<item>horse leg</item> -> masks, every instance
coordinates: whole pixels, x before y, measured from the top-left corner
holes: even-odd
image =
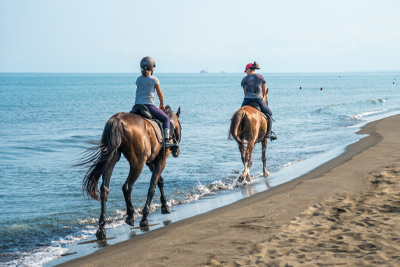
[[[160,191],[161,197],[160,195],[161,207],[161,212],[162,214],[166,214],[170,213],[169,207],[168,207],[163,187],[164,187],[164,181],[161,174],[157,184]],[[154,169],[154,165],[150,163],[147,165],[151,171],[152,173]]]
[[[238,143],[239,150],[241,154],[241,158],[243,165],[245,162],[245,145],[243,144]]]
[[[105,221],[106,211],[106,203],[108,199],[109,191],[109,186],[112,173],[116,163],[119,161],[120,157],[120,153],[117,153],[117,154],[112,161],[112,162],[102,176],[102,184],[100,190],[101,212],[99,220],[99,228],[96,233],[96,236],[97,240],[102,240],[106,239]]]
[[[254,142],[250,142],[250,140],[247,145],[246,151],[245,154],[245,168],[243,174],[243,175],[246,179],[246,180],[250,182],[251,180],[250,173],[250,169],[252,165],[252,153],[254,146]]]
[[[268,170],[267,172],[266,161],[266,156],[267,142],[267,138],[264,138],[261,143],[262,143],[262,156],[263,170],[263,174],[264,178],[267,178],[269,175]]]
[[[246,166],[245,163],[245,157],[246,149],[244,144],[240,143],[238,143],[239,150],[241,154],[241,159],[244,167]],[[244,173],[244,169],[242,173],[239,177],[238,180],[240,183],[243,182],[244,176],[245,178]]]
[[[163,186],[164,188],[164,181],[162,177],[161,175],[158,181],[158,185],[160,192],[161,196],[160,197],[161,205],[162,203],[161,209],[161,213],[164,214],[169,214],[170,212],[170,210],[167,204],[166,198],[165,196]]]
[[[143,216],[141,221],[140,224],[141,227],[147,227],[148,225],[148,220],[147,218],[149,214],[150,209],[150,205],[155,192],[155,188],[160,178],[161,174],[161,173],[165,167],[167,157],[158,160],[158,162],[154,165],[154,169],[152,175],[149,188],[148,191],[146,203],[144,207],[142,212],[142,216]]]
[[[133,226],[134,224],[134,209],[131,198],[131,193],[135,182],[138,178],[139,177],[144,165],[144,163],[139,163],[141,164],[133,165],[131,163],[130,170],[127,180],[122,187],[122,189],[123,193],[126,204],[127,212],[127,217],[125,221],[127,224]]]

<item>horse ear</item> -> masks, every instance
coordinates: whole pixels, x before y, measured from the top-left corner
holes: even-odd
[[[179,107],[177,112],[176,115],[179,119],[180,111],[180,107]]]

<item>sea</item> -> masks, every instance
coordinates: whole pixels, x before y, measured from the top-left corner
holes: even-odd
[[[346,147],[364,137],[356,133],[365,123],[400,113],[400,71],[382,72],[304,73],[261,73],[267,82],[269,104],[275,120],[273,127],[278,139],[268,143],[267,156],[268,179],[262,178],[261,145],[256,145],[253,155],[253,164],[250,171],[252,183],[238,184],[237,179],[243,168],[237,143],[227,138],[231,116],[241,105],[244,91],[240,86],[244,73],[154,74],[159,78],[165,101],[175,112],[180,106],[181,112],[182,137],[179,158],[170,157],[162,175],[165,181],[165,191],[172,213],[163,217],[160,213],[159,192],[154,197],[149,219],[150,231],[189,217],[226,205],[294,179],[344,152]],[[127,161],[122,157],[113,172],[107,206],[107,237],[111,237],[106,245],[94,242],[100,211],[100,202],[88,199],[82,192],[82,182],[86,169],[75,167],[93,141],[99,141],[106,121],[116,112],[129,112],[135,100],[135,81],[139,74],[116,74],[0,73],[0,266],[52,266],[148,232],[142,229],[130,227],[124,223],[126,208],[121,188],[128,175],[129,169]],[[143,170],[133,189],[132,200],[136,209],[135,227],[140,220],[140,212],[145,202],[151,174],[147,168]]]

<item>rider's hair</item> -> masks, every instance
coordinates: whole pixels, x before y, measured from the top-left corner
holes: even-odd
[[[149,70],[142,68],[141,71],[142,75],[145,76],[149,76],[151,74],[151,70]]]
[[[255,60],[252,67],[249,68],[252,70],[259,69],[259,67],[258,62],[257,64]]]

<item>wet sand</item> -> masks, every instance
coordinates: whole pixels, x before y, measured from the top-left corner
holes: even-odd
[[[336,266],[340,265],[359,266],[400,266],[400,114],[365,125],[359,133],[370,134],[356,143],[349,146],[344,154],[324,164],[311,172],[296,179],[235,203],[167,226],[100,250],[90,255],[67,262],[60,266],[305,266]]]

